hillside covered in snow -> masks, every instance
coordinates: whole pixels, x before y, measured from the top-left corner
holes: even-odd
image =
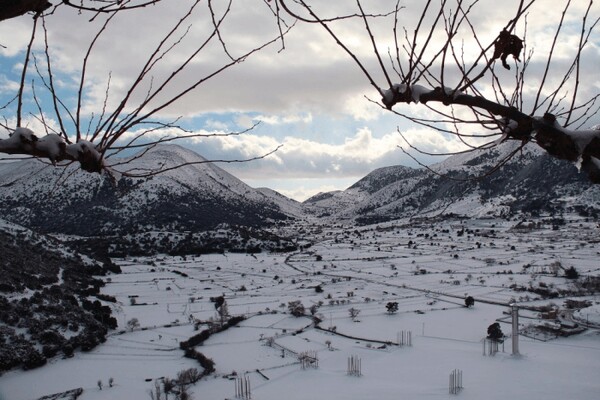
[[[600,209],[600,188],[588,181],[584,174],[580,174],[574,165],[553,158],[536,146],[528,145],[512,157],[507,158],[520,144],[515,142],[506,142],[494,148],[451,157],[426,169],[416,169],[400,166],[394,166],[377,169],[344,191],[319,194],[305,201],[307,211],[317,216],[332,216],[337,219],[352,220],[363,224],[409,217],[430,217],[442,215],[451,215],[469,217],[506,217],[516,215],[559,215],[566,212],[574,212],[584,216],[597,216]]]
[[[162,173],[142,178],[121,177],[115,184],[109,176],[79,172],[76,167],[57,168],[32,160],[0,165],[0,212],[8,220],[41,232],[88,236],[109,235],[157,230],[184,231],[200,231],[212,229],[223,224],[239,225],[255,227],[266,226],[278,221],[287,219],[288,215],[272,197],[250,187],[217,166],[210,163],[194,152],[175,145],[162,145],[154,148],[128,165],[130,169],[147,170],[169,170]],[[189,164],[181,168],[168,169],[181,164]]]

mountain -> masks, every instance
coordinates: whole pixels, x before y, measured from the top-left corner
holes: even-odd
[[[280,250],[294,248],[290,229],[284,241],[261,229],[308,216],[326,217],[366,224],[401,218],[444,215],[471,217],[505,217],[521,213],[559,215],[564,212],[576,212],[583,216],[597,216],[600,205],[600,187],[591,184],[572,164],[555,159],[533,144],[518,150],[520,143],[509,141],[490,149],[456,155],[426,169],[392,166],[375,170],[344,191],[321,193],[300,204],[268,188],[254,189],[192,151],[175,145],[161,145],[129,160],[128,169],[165,169],[163,173],[143,178],[120,177],[115,183],[107,176],[82,172],[77,167],[54,168],[34,159],[0,165],[0,214],[6,219],[40,232],[104,238],[106,248],[111,247],[117,255],[133,253],[144,254],[151,250],[183,254],[190,251],[257,251],[261,241],[269,243],[267,248]],[[184,164],[181,168],[169,169]]]
[[[41,232],[84,236],[111,235],[156,231],[195,232],[213,229],[224,224],[263,227],[290,217],[281,209],[282,201],[271,194],[255,190],[192,151],[176,145],[161,145],[150,149],[147,153],[132,157],[126,167],[129,170],[165,169],[163,173],[143,178],[134,178],[123,176],[114,183],[109,176],[82,172],[75,165],[64,168],[55,168],[34,160],[0,164],[0,213],[8,220]],[[169,169],[182,164],[188,165],[175,169]],[[110,163],[125,161],[111,159]]]
[[[592,183],[571,164],[551,157],[537,146],[530,144],[517,151],[519,143],[510,140],[494,148],[452,156],[428,169],[416,169],[400,166],[386,167],[375,170],[344,191],[317,194],[304,202],[308,212],[318,216],[330,216],[337,219],[353,220],[359,223],[371,223],[402,218],[423,216],[452,215],[467,217],[504,217],[520,213],[536,215],[541,214],[557,215],[563,212],[577,212],[583,216],[597,216],[600,209],[600,188]],[[508,158],[515,151],[515,155]]]
[[[304,209],[302,203],[295,200],[289,198],[283,195],[276,191],[269,188],[257,188],[256,190],[261,193],[277,205],[281,211],[285,214],[289,216],[296,217],[302,217],[304,214]]]

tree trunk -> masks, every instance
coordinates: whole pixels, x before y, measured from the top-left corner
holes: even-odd
[[[30,12],[36,13],[37,14],[42,12],[52,6],[52,4],[46,0],[0,0],[0,21],[20,16]]]

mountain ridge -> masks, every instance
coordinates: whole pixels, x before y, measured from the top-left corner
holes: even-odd
[[[248,186],[230,174],[191,151],[176,145],[162,145],[150,150],[140,159],[133,158],[128,168],[135,171],[165,169],[164,173],[138,178],[122,176],[115,185],[109,177],[85,173],[77,170],[75,165],[63,169],[57,168],[39,167],[36,159],[0,165],[0,211],[7,220],[47,233],[60,233],[87,236],[154,230],[209,230],[223,223],[253,226],[267,226],[275,222],[290,218],[269,196]],[[188,165],[168,170],[182,164]]]
[[[364,224],[417,216],[429,217],[438,215],[449,214],[465,217],[505,217],[519,213],[529,214],[575,212],[585,215],[596,215],[600,209],[600,189],[588,181],[572,164],[553,158],[534,145],[527,145],[519,150],[520,143],[506,142],[491,149],[474,151],[449,157],[441,162],[426,168],[415,169],[401,166],[379,168],[368,174],[346,190],[320,194],[309,199],[305,203],[310,213],[319,216],[353,221]]]
[[[417,216],[428,217],[445,214],[466,217],[505,217],[518,214],[531,215],[577,212],[582,215],[597,216],[600,209],[600,188],[590,183],[572,164],[554,159],[536,146],[526,145],[510,141],[486,150],[479,150],[450,157],[427,168],[417,169],[399,165],[377,168],[345,190],[317,194],[300,204],[268,188],[254,189],[194,152],[177,145],[161,145],[150,150],[141,158],[132,157],[128,168],[134,171],[165,169],[162,173],[146,177],[135,178],[122,176],[116,185],[106,177],[77,171],[76,166],[64,169],[47,167],[35,159],[0,165],[0,211],[5,219],[41,232],[86,236],[109,236],[157,231],[170,232],[198,232],[214,230],[223,225],[264,228],[296,219],[321,217],[365,224]]]

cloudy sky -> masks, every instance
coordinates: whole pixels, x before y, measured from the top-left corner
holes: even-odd
[[[198,82],[203,81],[195,89],[158,113],[153,120],[165,122],[179,118],[177,123],[188,131],[208,135],[242,131],[260,122],[253,130],[241,135],[186,139],[177,143],[192,148],[207,159],[242,159],[259,156],[281,146],[278,151],[262,160],[240,164],[222,164],[224,168],[254,187],[267,186],[300,201],[318,192],[346,188],[376,168],[399,164],[417,166],[399,147],[406,145],[398,130],[416,147],[430,153],[457,152],[466,146],[456,138],[413,123],[374,104],[381,97],[359,68],[321,26],[299,22],[284,37],[206,81],[202,80],[236,58],[277,37],[286,24],[278,24],[272,12],[275,2],[262,0],[236,0],[220,28],[220,37],[213,37],[179,75],[172,80],[151,105],[157,105]],[[156,47],[188,10],[193,0],[164,0],[157,5],[117,15],[97,39],[87,61],[80,114],[86,125],[95,126],[98,116],[117,107]],[[91,15],[61,6],[45,19],[50,47],[50,58],[57,93],[73,116],[77,108],[77,95],[85,52],[106,19],[103,15],[90,22]],[[177,42],[177,47],[156,60],[152,70],[129,98],[126,109],[131,109],[181,65],[189,54],[205,42],[213,28],[210,11],[205,0],[199,4],[163,48]],[[534,97],[545,69],[545,59],[560,20],[563,1],[540,0],[515,32],[522,37],[526,29],[526,51],[533,51],[524,95]],[[0,23],[0,107],[16,94],[26,47],[31,37],[32,17],[25,16]],[[514,14],[519,1],[480,0],[472,10],[470,21],[483,45],[488,46]],[[387,86],[362,20],[355,18],[332,23],[331,27],[360,60],[381,88]],[[546,79],[549,88],[559,82],[573,57],[581,29],[581,19],[588,1],[573,1],[565,20],[562,36],[555,51],[555,65]],[[43,80],[31,69],[27,77],[24,106],[29,112],[24,125],[43,132],[32,90],[32,80],[47,125],[57,127],[57,119],[48,96],[43,93]],[[586,99],[600,92],[600,79],[597,69],[600,59],[599,34],[591,34],[580,71],[583,83],[577,98]],[[372,20],[372,30],[386,63],[389,49],[394,52],[392,17]],[[400,3],[399,25],[411,36],[422,10],[424,1],[408,0]],[[325,18],[358,12],[356,1],[311,1],[318,13]],[[455,39],[455,49],[468,64],[479,54],[478,45],[468,24]],[[364,0],[365,12],[376,14],[392,10],[396,2],[388,0]],[[46,71],[43,30],[38,29],[35,40],[36,61],[41,71]],[[424,106],[412,104],[397,107],[400,112],[419,117],[432,116]],[[506,71],[496,66],[499,77],[510,93],[516,70]],[[15,124],[15,103],[0,109],[1,118],[10,126]],[[445,33],[441,24],[431,39],[437,51]],[[214,1],[216,19],[222,16],[228,2]],[[447,67],[445,85],[452,86],[457,72]],[[600,6],[594,4],[587,24],[600,16]],[[415,154],[422,163],[437,162],[440,158]],[[449,1],[446,15],[455,16],[456,1]],[[492,94],[491,88],[482,85],[485,94]],[[142,127],[137,127],[128,136],[135,135]],[[406,32],[399,30],[399,36],[402,41]],[[429,14],[424,25],[436,15]],[[148,140],[158,136],[149,132]],[[294,19],[285,17],[288,26]],[[566,99],[574,94],[569,88]]]

